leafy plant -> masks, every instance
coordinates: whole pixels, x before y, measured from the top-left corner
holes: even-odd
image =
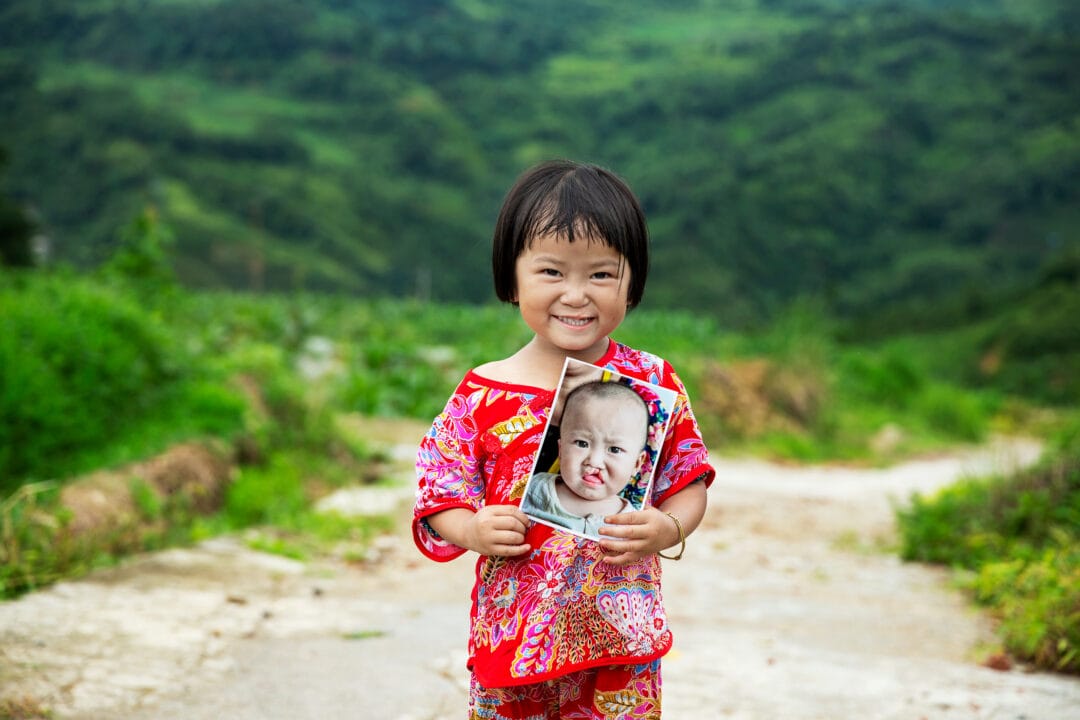
[[[5,196],[0,195],[0,266],[19,267],[31,267],[34,261],[32,238],[35,227],[22,208]],[[0,146],[0,171],[2,171],[7,163],[7,153]]]
[[[1001,619],[1001,633],[1007,649],[1018,657],[1044,668],[1080,673],[1080,505],[1080,433],[1067,434],[1038,467],[1005,477],[971,479],[950,487],[929,498],[915,496],[909,508],[898,510],[903,558],[947,564],[966,569],[964,585],[970,589],[976,600],[992,608]]]
[[[140,212],[121,234],[120,241],[110,258],[100,270],[104,276],[127,284],[134,289],[143,302],[166,303],[177,291],[177,281],[172,267],[175,238],[171,230],[160,221],[158,211],[151,206]]]
[[[72,453],[109,442],[113,436],[147,414],[161,395],[180,381],[182,364],[181,350],[165,327],[143,312],[130,297],[71,275],[34,276],[25,278],[16,286],[0,287],[0,490],[11,490],[18,479],[30,475],[47,476],[71,468],[65,466]]]

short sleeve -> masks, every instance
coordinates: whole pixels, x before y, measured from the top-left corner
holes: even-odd
[[[657,464],[658,471],[653,480],[652,493],[652,505],[658,505],[697,479],[703,479],[707,486],[714,480],[715,470],[710,463],[708,452],[702,437],[684,385],[672,368],[665,363],[665,386],[675,389],[678,393],[668,429]]]
[[[464,553],[465,549],[443,540],[426,521],[427,517],[448,509],[461,507],[476,511],[483,505],[485,489],[477,455],[477,424],[474,411],[482,390],[469,395],[460,385],[420,442],[416,460],[417,490],[413,521],[413,537],[421,552],[434,560],[448,561]]]

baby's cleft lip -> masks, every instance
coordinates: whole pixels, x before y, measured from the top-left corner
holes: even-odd
[[[585,484],[598,487],[603,486],[603,480],[599,473],[589,473],[582,476],[582,480]]]

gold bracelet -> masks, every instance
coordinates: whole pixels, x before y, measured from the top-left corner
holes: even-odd
[[[657,555],[663,558],[673,560],[680,560],[686,548],[686,537],[681,522],[676,516],[669,512],[665,512],[664,514],[671,518],[675,524],[678,532],[680,547],[678,553],[674,555],[666,555],[658,550]]]

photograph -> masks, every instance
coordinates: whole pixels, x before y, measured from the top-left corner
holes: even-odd
[[[522,510],[532,520],[598,541],[605,517],[641,509],[645,505],[658,456],[676,397],[675,391],[567,357],[556,395],[554,404],[521,504]]]

